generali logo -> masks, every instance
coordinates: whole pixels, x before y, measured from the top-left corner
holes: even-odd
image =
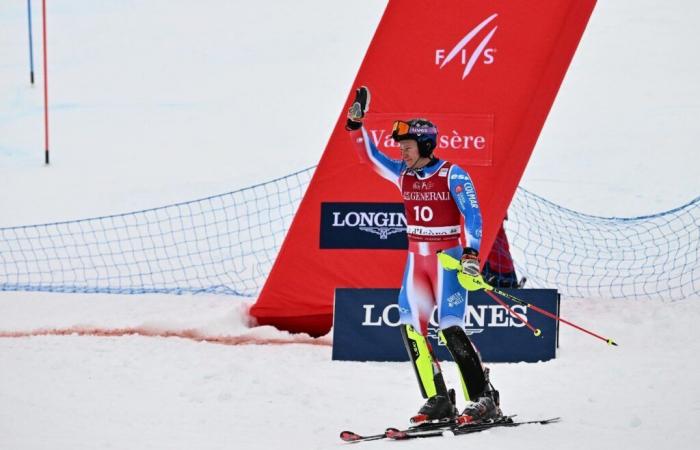
[[[464,68],[462,76],[462,81],[470,74],[475,65],[479,62],[489,65],[494,63],[496,49],[488,46],[489,43],[499,26],[493,26],[476,46],[470,44],[476,41],[475,37],[481,33],[498,15],[495,13],[487,18],[470,31],[448,52],[443,48],[435,50],[435,63],[441,69],[453,61],[459,62]]]

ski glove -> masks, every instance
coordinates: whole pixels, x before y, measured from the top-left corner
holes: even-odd
[[[478,251],[472,248],[468,247],[463,250],[463,254],[461,258],[461,267],[462,273],[467,275],[474,276],[480,276],[480,265],[478,255],[479,255]]]
[[[350,131],[352,130],[356,130],[362,127],[362,120],[365,116],[367,111],[369,110],[370,98],[370,93],[367,87],[362,86],[355,90],[355,98],[347,114],[346,130]]]

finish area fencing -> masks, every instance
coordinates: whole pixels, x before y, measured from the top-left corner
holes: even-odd
[[[275,180],[235,191],[198,200],[123,214],[39,225],[0,228],[0,290],[135,294],[150,293],[214,293],[256,297],[262,287],[315,169],[313,167]],[[504,223],[518,273],[527,277],[527,287],[555,287],[566,297],[683,299],[700,294],[700,197],[685,205],[667,212],[636,218],[595,217],[564,208],[519,187]]]

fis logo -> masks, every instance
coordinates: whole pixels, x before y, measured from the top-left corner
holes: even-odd
[[[462,81],[469,75],[475,65],[479,60],[488,65],[493,64],[495,55],[496,49],[487,46],[498,28],[498,26],[493,26],[475,47],[469,45],[476,36],[499,15],[497,14],[492,14],[470,31],[448,52],[444,49],[436,49],[435,56],[435,64],[441,69],[454,60],[459,61],[464,68],[462,76]],[[471,52],[468,49],[473,48]]]

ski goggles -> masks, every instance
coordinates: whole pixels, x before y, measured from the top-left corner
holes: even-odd
[[[392,129],[392,136],[394,140],[399,140],[399,139],[407,137],[409,133],[410,127],[409,123],[402,121],[398,120],[394,121]]]
[[[426,134],[437,134],[437,127],[421,126],[412,126],[407,122],[398,120],[393,123],[392,130],[392,138],[396,141],[407,139],[415,139],[420,136]]]

